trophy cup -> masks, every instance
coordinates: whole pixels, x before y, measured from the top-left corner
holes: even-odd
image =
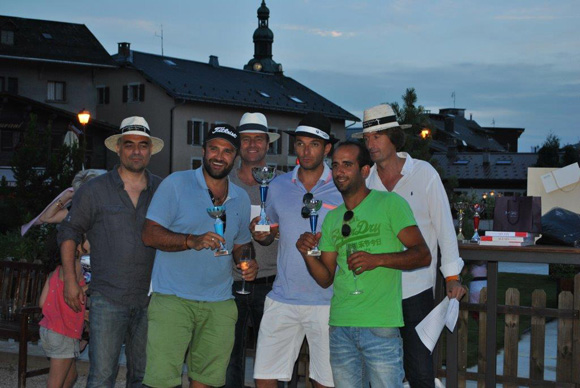
[[[268,184],[274,179],[275,175],[275,168],[271,166],[265,166],[261,167],[252,167],[252,174],[254,178],[260,185],[261,208],[260,215],[260,220],[255,227],[255,232],[270,232],[270,226],[266,216],[265,208],[266,198],[267,198]]]
[[[461,241],[465,240],[465,238],[462,232],[462,227],[463,219],[465,214],[465,210],[470,206],[467,202],[457,202],[453,204],[454,209],[458,212],[458,231],[457,240]]]
[[[306,208],[310,211],[309,215],[311,231],[314,235],[316,232],[318,217],[318,212],[322,206],[322,201],[311,198],[310,199],[306,198],[303,203]],[[318,249],[318,245],[317,245],[307,252],[307,256],[320,256],[322,252]]]
[[[480,213],[482,213],[485,209],[485,205],[482,203],[475,203],[474,205],[473,203],[474,217],[474,234],[470,241],[472,242],[470,243],[479,243],[480,241],[480,237],[478,233],[478,230],[480,218]]]
[[[207,211],[210,216],[215,219],[214,228],[216,233],[223,237],[224,235],[224,224],[220,217],[226,212],[225,206],[215,206],[207,208]],[[220,240],[220,247],[214,254],[215,257],[220,256],[229,255],[229,251],[228,251]]]

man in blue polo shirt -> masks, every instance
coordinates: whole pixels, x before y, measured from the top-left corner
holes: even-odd
[[[221,125],[209,131],[203,147],[203,166],[196,170],[173,173],[163,181],[151,202],[142,234],[144,244],[155,247],[157,251],[152,275],[152,296],[148,312],[147,366],[146,366],[144,384],[152,387],[172,387],[181,384],[183,358],[187,351],[188,376],[192,379],[194,386],[221,386],[225,384],[225,374],[234,342],[234,330],[237,318],[237,309],[232,296],[232,255],[214,256],[221,243],[233,254],[233,258],[238,264],[244,246],[250,245],[251,236],[248,228],[250,219],[250,202],[246,192],[228,180],[227,176],[231,170],[240,145],[238,130],[228,125]],[[214,220],[208,214],[206,208],[223,205],[226,207],[226,223],[224,237],[214,232]],[[253,280],[258,269],[255,260],[252,260],[249,269],[241,271],[244,279]]]
[[[333,182],[331,170],[323,161],[337,140],[330,135],[331,122],[321,114],[310,113],[301,121],[295,131],[286,132],[294,138],[295,149],[300,164],[291,172],[279,176],[271,182],[265,212],[272,222],[279,224],[279,242],[277,264],[277,276],[272,290],[267,296],[259,332],[254,374],[257,388],[278,386],[276,380],[290,381],[294,364],[305,335],[309,344],[310,356],[310,376],[318,387],[333,386],[329,357],[329,335],[328,328],[330,300],[332,296],[332,289],[322,289],[310,275],[303,259],[295,244],[301,234],[311,230],[307,212],[302,216],[303,202],[305,195],[323,202],[318,221],[319,229],[326,214],[344,201]],[[270,244],[274,239],[277,230],[273,228],[271,233],[253,232],[254,239],[262,244]],[[253,231],[256,218],[250,227]]]

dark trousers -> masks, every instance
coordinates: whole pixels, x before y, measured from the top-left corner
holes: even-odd
[[[421,341],[415,329],[416,326],[430,313],[434,306],[434,301],[432,287],[412,297],[402,300],[404,322],[405,326],[399,329],[403,340],[404,362],[405,375],[409,383],[412,388],[420,388],[427,387],[434,388],[434,379],[433,358],[430,352]]]
[[[255,340],[257,338],[260,324],[264,309],[264,304],[266,296],[272,289],[273,275],[267,279],[262,278],[258,279],[254,282],[247,282],[245,288],[251,292],[246,295],[241,295],[235,292],[241,289],[242,285],[242,281],[234,281],[232,290],[238,310],[238,319],[235,329],[235,341],[227,371],[225,388],[243,388],[245,379],[245,361],[244,352],[247,340],[246,336],[249,323],[252,322],[252,328]]]

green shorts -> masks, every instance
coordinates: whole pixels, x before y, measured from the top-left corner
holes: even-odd
[[[188,376],[195,381],[212,386],[224,386],[226,379],[226,372],[234,342],[237,309],[234,299],[218,302],[204,302],[188,300],[172,295],[153,293],[148,310],[147,364],[143,384],[152,387],[166,387],[181,386],[184,357],[187,353]]]

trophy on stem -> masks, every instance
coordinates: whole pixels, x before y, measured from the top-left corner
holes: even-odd
[[[314,235],[316,233],[318,218],[318,212],[322,206],[322,201],[314,199],[311,194],[309,197],[304,199],[303,203],[305,207],[309,212],[309,216],[311,231]],[[320,256],[322,252],[318,249],[318,244],[306,253],[309,256]]]
[[[214,229],[216,233],[223,237],[224,235],[224,223],[221,219],[222,215],[224,215],[226,210],[225,206],[215,206],[207,208],[207,211],[210,216],[215,219],[214,225]],[[229,255],[229,251],[228,251],[220,240],[220,247],[214,254],[215,257],[220,256]]]
[[[270,166],[263,166],[261,167],[252,167],[252,174],[254,178],[260,185],[261,208],[260,215],[260,220],[255,227],[255,231],[260,232],[270,232],[270,226],[266,216],[265,207],[268,189],[268,184],[274,179],[276,171],[274,167]]]
[[[463,219],[465,214],[465,210],[470,206],[467,202],[457,202],[453,204],[454,209],[458,212],[458,231],[457,240],[461,241],[465,240],[465,238],[462,232],[463,230]]]
[[[474,234],[470,241],[472,242],[470,243],[479,243],[481,239],[478,233],[478,230],[480,218],[480,214],[481,212],[482,214],[485,209],[485,204],[481,203],[476,203],[472,205],[472,206],[474,213]]]

